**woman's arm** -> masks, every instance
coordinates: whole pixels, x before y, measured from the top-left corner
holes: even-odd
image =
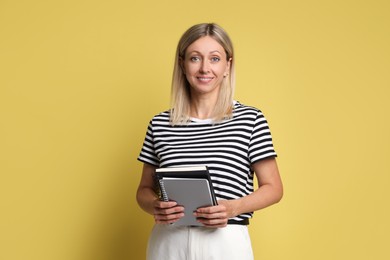
[[[258,188],[251,194],[247,196],[234,201],[234,203],[232,211],[232,215],[236,216],[243,213],[250,212],[262,209],[274,204],[280,201],[283,195],[283,187],[277,164],[275,158],[271,158],[262,160],[252,165],[256,175],[258,183]]]
[[[172,201],[164,202],[160,200],[155,192],[154,174],[156,167],[145,163],[143,169],[142,176],[137,191],[136,198],[139,205],[144,211],[154,216],[155,222],[161,224],[167,224],[175,222],[184,216],[184,208],[177,205],[177,203]]]
[[[260,161],[252,165],[258,181],[258,188],[252,193],[239,199],[233,200],[218,200],[218,206],[202,208],[197,210],[196,215],[199,219],[199,221],[210,227],[222,227],[227,225],[227,221],[228,219],[244,213],[251,212],[265,208],[280,201],[283,195],[283,187],[279,172],[275,158],[268,158]]]

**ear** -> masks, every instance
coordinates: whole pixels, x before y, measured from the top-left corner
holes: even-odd
[[[227,62],[225,73],[227,77],[228,73],[229,75],[231,64],[232,58],[229,58],[229,60]]]

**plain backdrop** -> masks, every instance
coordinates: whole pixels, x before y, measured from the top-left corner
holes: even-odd
[[[390,168],[389,164],[390,144],[389,100],[390,94],[390,5],[388,0],[355,0],[195,1],[81,0],[55,1],[0,0],[0,260],[109,260],[144,259],[147,239],[153,223],[152,218],[137,207],[135,196],[142,165],[136,159],[141,147],[148,123],[152,116],[169,108],[169,94],[176,45],[182,33],[193,24],[204,22],[216,22],[225,28],[233,40],[236,52],[237,84],[235,99],[242,103],[260,108],[268,118],[278,156],[278,161],[285,188],[285,196],[279,204],[256,213],[249,227],[256,259],[283,260],[390,259],[388,245],[390,238]]]

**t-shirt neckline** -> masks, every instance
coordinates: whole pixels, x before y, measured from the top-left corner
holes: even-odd
[[[213,123],[213,119],[211,118],[201,119],[193,117],[190,117],[190,119],[192,122],[201,123],[207,124],[211,124]],[[239,101],[233,100],[233,106],[235,106],[238,102]]]

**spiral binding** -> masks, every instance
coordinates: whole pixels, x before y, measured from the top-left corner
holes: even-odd
[[[164,183],[162,179],[159,180],[160,191],[161,189],[162,200],[165,201],[169,201],[168,196],[165,189]]]

